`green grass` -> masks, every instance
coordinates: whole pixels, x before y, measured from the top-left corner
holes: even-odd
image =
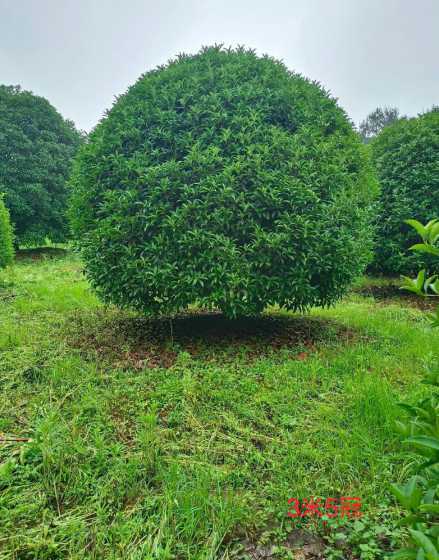
[[[230,323],[217,316],[196,314],[172,320],[152,321],[100,304],[84,279],[79,260],[69,255],[45,260],[22,259],[0,277],[0,435],[27,437],[32,441],[0,443],[0,558],[228,559],[242,557],[249,543],[285,544],[289,533],[298,525],[286,517],[288,497],[353,495],[361,497],[366,518],[391,526],[398,514],[388,492],[388,482],[404,479],[409,468],[406,454],[393,430],[393,421],[401,414],[395,402],[401,399],[414,400],[422,390],[419,382],[423,373],[439,366],[439,333],[430,330],[423,311],[395,302],[380,306],[372,298],[354,294],[330,310],[315,310],[305,318],[274,309],[262,319]],[[292,557],[286,548],[280,548],[279,558]]]

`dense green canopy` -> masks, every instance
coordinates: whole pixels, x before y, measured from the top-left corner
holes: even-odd
[[[371,143],[373,156],[381,186],[377,235],[376,257],[373,263],[373,269],[387,274],[412,273],[427,264],[428,256],[415,253],[408,248],[417,242],[416,232],[406,224],[405,220],[413,218],[425,223],[439,215],[439,110],[433,110],[416,118],[402,119],[387,127]]]
[[[64,120],[46,99],[12,86],[0,86],[0,192],[6,193],[5,202],[9,209],[18,243],[41,243],[47,236],[54,241],[61,241],[65,239],[68,229],[65,215],[67,202],[66,181],[70,173],[72,156],[75,154],[81,138],[71,122]]]
[[[89,278],[105,300],[150,313],[175,312],[194,302],[220,308],[230,316],[260,312],[266,305],[275,303],[293,310],[313,305],[328,305],[342,295],[353,278],[362,271],[370,255],[370,203],[375,187],[364,147],[345,114],[321,87],[288,70],[283,64],[268,57],[259,58],[251,51],[210,47],[193,56],[182,55],[167,65],[145,74],[116,103],[93,132],[77,159],[73,180],[72,224],[81,245]]]

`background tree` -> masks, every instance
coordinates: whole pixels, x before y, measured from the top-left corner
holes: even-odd
[[[327,92],[268,57],[259,58],[251,51],[211,47],[194,56],[182,55],[168,65],[147,73],[118,100],[81,149],[74,171],[72,221],[92,284],[107,301],[155,314],[179,311],[195,301],[206,307],[218,307],[231,317],[261,312],[266,305],[276,303],[290,309],[303,309],[312,305],[327,305],[341,297],[349,284],[363,269],[370,256],[370,204],[375,185],[365,149],[346,116]]]
[[[47,100],[15,86],[0,86],[0,191],[5,193],[5,202],[10,211],[17,242],[23,244],[44,242],[46,236],[55,242],[65,240],[68,230],[65,214],[67,202],[67,194],[66,181],[70,172],[72,159],[82,139],[72,122],[64,119]]]
[[[4,268],[12,263],[14,255],[13,242],[13,231],[8,210],[5,205],[3,199],[3,195],[0,195],[0,269]]]
[[[363,142],[368,143],[382,130],[396,121],[401,118],[399,113],[399,109],[395,107],[386,107],[382,108],[378,107],[366,117],[366,119],[361,122],[359,126],[359,130],[363,140]]]
[[[434,110],[414,118],[400,120],[385,128],[371,143],[373,157],[381,187],[377,228],[377,245],[372,268],[376,271],[391,275],[412,273],[428,264],[429,257],[427,253],[409,252],[410,246],[416,243],[416,232],[404,221],[413,216],[425,223],[439,215],[439,111]]]

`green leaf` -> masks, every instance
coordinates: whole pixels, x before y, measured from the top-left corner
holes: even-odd
[[[420,236],[424,239],[427,233],[427,230],[425,226],[420,222],[414,219],[408,219],[404,221],[416,230]]]
[[[427,554],[431,555],[432,560],[439,560],[439,554],[434,544],[425,534],[420,531],[412,529],[408,529],[411,535],[416,544],[422,548]]]
[[[413,436],[406,439],[405,442],[413,444],[417,446],[437,451],[439,451],[439,439],[431,436]]]
[[[417,551],[416,549],[408,548],[403,548],[396,552],[391,554],[390,558],[393,560],[416,560],[417,556]]]
[[[430,513],[439,513],[439,504],[421,504],[419,507],[419,508],[421,512]]]
[[[422,515],[416,514],[409,514],[403,518],[398,521],[397,526],[401,527],[402,526],[411,526],[422,521],[423,519]]]
[[[406,438],[410,436],[410,426],[406,423],[404,423],[400,421],[396,421],[395,424],[395,430],[401,435]]]
[[[13,460],[9,460],[5,462],[0,464],[0,481],[5,481],[10,479],[16,466],[16,462]]]
[[[412,511],[416,509],[419,505],[422,498],[422,494],[421,490],[418,486],[418,476],[414,476],[409,479],[405,485],[391,484],[390,489],[399,502],[407,509]]]
[[[429,244],[419,244],[419,243],[410,247],[409,249],[417,252],[421,252],[431,254],[437,256],[439,256],[439,249]]]
[[[436,485],[434,485],[434,487],[429,488],[425,493],[422,502],[424,504],[434,504],[436,493]]]
[[[434,285],[434,281],[437,277],[437,275],[435,274],[426,279],[424,283],[424,291],[426,292]]]
[[[439,280],[438,278],[435,282],[430,284],[430,289],[435,293],[439,295]]]
[[[428,241],[431,245],[435,245],[439,238],[439,221],[438,219],[434,219],[430,221],[429,221],[425,227],[426,229],[426,236]]]

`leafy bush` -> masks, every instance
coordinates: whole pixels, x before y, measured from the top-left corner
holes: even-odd
[[[385,128],[371,143],[373,157],[381,186],[381,192],[377,233],[378,239],[375,259],[372,265],[373,270],[388,274],[411,273],[428,264],[429,258],[424,254],[408,253],[408,248],[415,242],[416,234],[404,221],[415,214],[421,222],[426,222],[439,215],[439,112],[434,110],[416,118],[400,120]]]
[[[369,261],[370,249],[370,210],[375,184],[365,149],[347,117],[330,96],[316,84],[288,71],[282,63],[243,49],[229,50],[210,46],[194,56],[181,55],[167,65],[147,73],[119,99],[91,135],[76,161],[73,177],[72,224],[83,251],[87,271],[92,283],[105,300],[150,313],[172,313],[195,302],[208,307],[217,306],[230,316],[258,313],[267,305],[276,303],[290,309],[302,309],[312,305],[328,305],[338,298]]]
[[[397,423],[398,430],[405,438],[405,442],[413,446],[422,458],[422,462],[416,463],[415,473],[404,485],[392,484],[392,491],[403,507],[409,511],[402,523],[409,527],[410,541],[409,546],[396,552],[393,557],[402,560],[406,559],[425,560],[439,560],[439,526],[437,522],[439,509],[439,371],[426,376],[424,383],[433,388],[433,392],[412,406],[405,403],[400,405],[408,412],[409,420]],[[424,226],[416,220],[407,220],[408,224],[414,228],[422,237],[423,243],[415,244],[412,249],[418,252],[430,254],[434,257],[439,257],[439,220],[433,220]],[[406,277],[403,287],[424,297],[439,297],[439,281],[436,276],[427,277],[423,269],[414,281]],[[435,327],[439,327],[439,307],[431,323]]]
[[[437,517],[439,513],[439,498],[438,494],[439,482],[439,396],[437,392],[439,385],[439,374],[428,376],[425,382],[434,388],[434,392],[414,405],[402,404],[410,416],[408,421],[398,423],[399,430],[405,438],[405,442],[409,444],[416,449],[423,461],[415,467],[415,474],[404,485],[392,484],[392,491],[402,506],[408,511],[408,515],[403,519],[403,523],[409,527],[410,541],[409,546],[398,551],[393,557],[401,559],[439,559],[439,527],[437,523]]]
[[[433,219],[424,226],[416,220],[407,220],[407,224],[413,227],[421,237],[423,242],[415,244],[411,248],[412,250],[435,257],[439,257],[439,220]],[[418,274],[416,279],[412,279],[404,276],[404,281],[403,288],[413,292],[423,297],[430,298],[439,298],[439,275],[435,274],[428,276],[424,268]],[[434,317],[432,317],[432,325],[439,328],[439,306]]]
[[[4,203],[2,195],[0,198],[0,269],[4,268],[8,265],[12,263],[14,255],[13,242],[13,233],[9,213]]]
[[[69,176],[72,158],[80,142],[81,138],[71,122],[65,121],[46,99],[12,86],[0,86],[0,192],[6,193],[6,203],[9,209],[18,243],[41,243],[48,237],[54,241],[63,241],[68,231],[66,216],[67,198],[66,180]]]

